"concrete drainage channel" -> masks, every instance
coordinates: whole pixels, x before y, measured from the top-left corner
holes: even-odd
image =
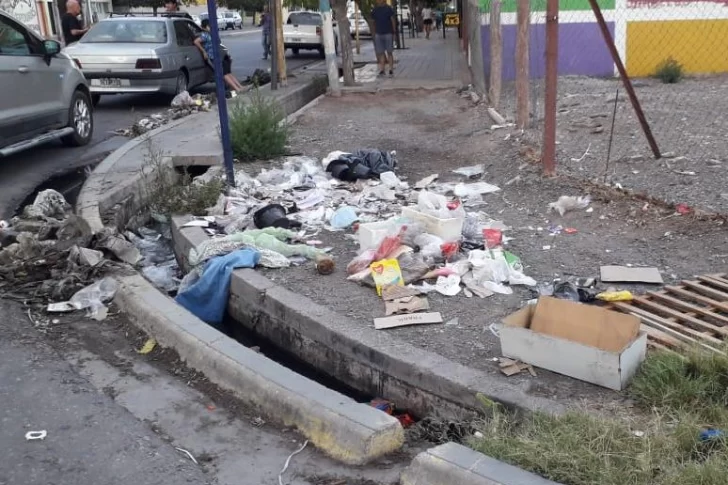
[[[377,334],[368,329],[348,327],[339,316],[274,284],[253,269],[233,272],[229,315],[246,330],[232,334],[239,338],[260,338],[288,351],[288,355],[280,355],[273,348],[264,351],[295,368],[302,369],[301,361],[314,367],[309,379],[249,348],[198,319],[161,292],[139,274],[119,278],[120,286],[115,301],[134,323],[166,347],[174,348],[187,365],[205,374],[208,379],[235,394],[245,402],[263,409],[272,420],[297,429],[320,450],[345,464],[360,465],[401,449],[405,439],[403,427],[396,418],[359,401],[374,396],[384,396],[405,405],[416,417],[438,413],[450,416],[479,409],[477,394],[482,393],[503,403],[533,409],[549,409],[550,403],[490,383],[479,373]],[[496,461],[455,443],[449,443],[419,454],[403,475],[401,483],[407,485],[448,484],[542,484],[551,483],[534,475]],[[105,189],[114,179],[113,166],[133,152],[139,142],[132,140],[102,163],[80,195],[78,212],[99,231],[102,212],[116,207],[112,220],[121,228],[143,207],[144,180],[139,176],[124,179],[123,186]],[[206,235],[199,227],[179,230],[180,220],[175,218],[172,229],[176,255],[183,267],[190,247],[199,244]],[[281,100],[287,112],[292,114],[312,98],[305,102]],[[176,125],[168,126],[150,135],[164,137]],[[354,396],[357,400],[331,389],[327,385]],[[166,170],[176,164],[172,153]],[[340,387],[339,382],[346,382],[351,388]]]

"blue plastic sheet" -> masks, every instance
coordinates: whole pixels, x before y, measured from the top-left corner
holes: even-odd
[[[229,297],[229,290],[232,271],[239,268],[254,268],[260,260],[260,253],[253,249],[241,249],[222,256],[211,259],[206,263],[201,277],[191,286],[177,295],[176,301],[182,306],[202,320],[211,325],[216,326],[222,322]]]

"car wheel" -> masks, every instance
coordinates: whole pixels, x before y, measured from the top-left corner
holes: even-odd
[[[318,49],[318,50],[320,57],[325,58],[325,51],[323,47],[319,48]]]
[[[62,138],[61,141],[68,146],[82,146],[88,144],[92,138],[93,130],[93,117],[91,101],[86,93],[78,90],[74,93],[69,109],[69,121],[68,126],[73,128],[74,132]]]
[[[293,48],[292,51],[293,55],[297,57],[297,55],[298,57],[300,52],[298,48]]]
[[[95,108],[100,103],[101,95],[99,94],[92,94],[91,97],[92,104]]]
[[[175,94],[176,95],[188,90],[188,79],[186,74],[184,71],[180,71],[176,79]]]

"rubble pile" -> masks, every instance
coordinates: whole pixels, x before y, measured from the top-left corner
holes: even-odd
[[[174,97],[171,103],[171,107],[164,112],[156,113],[140,119],[133,124],[130,128],[115,130],[116,134],[132,138],[137,137],[166,124],[172,121],[197,113],[210,111],[211,107],[215,102],[215,94],[196,94],[192,97],[186,90]]]

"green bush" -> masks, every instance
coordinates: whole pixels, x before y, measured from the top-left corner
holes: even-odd
[[[257,160],[268,160],[285,154],[288,137],[288,128],[285,123],[285,114],[276,100],[262,96],[256,88],[248,98],[235,103],[230,112],[230,128],[231,142],[234,156],[239,160],[245,162]]]
[[[683,76],[683,66],[671,57],[658,64],[656,71],[655,76],[664,83],[671,84],[679,82]]]

